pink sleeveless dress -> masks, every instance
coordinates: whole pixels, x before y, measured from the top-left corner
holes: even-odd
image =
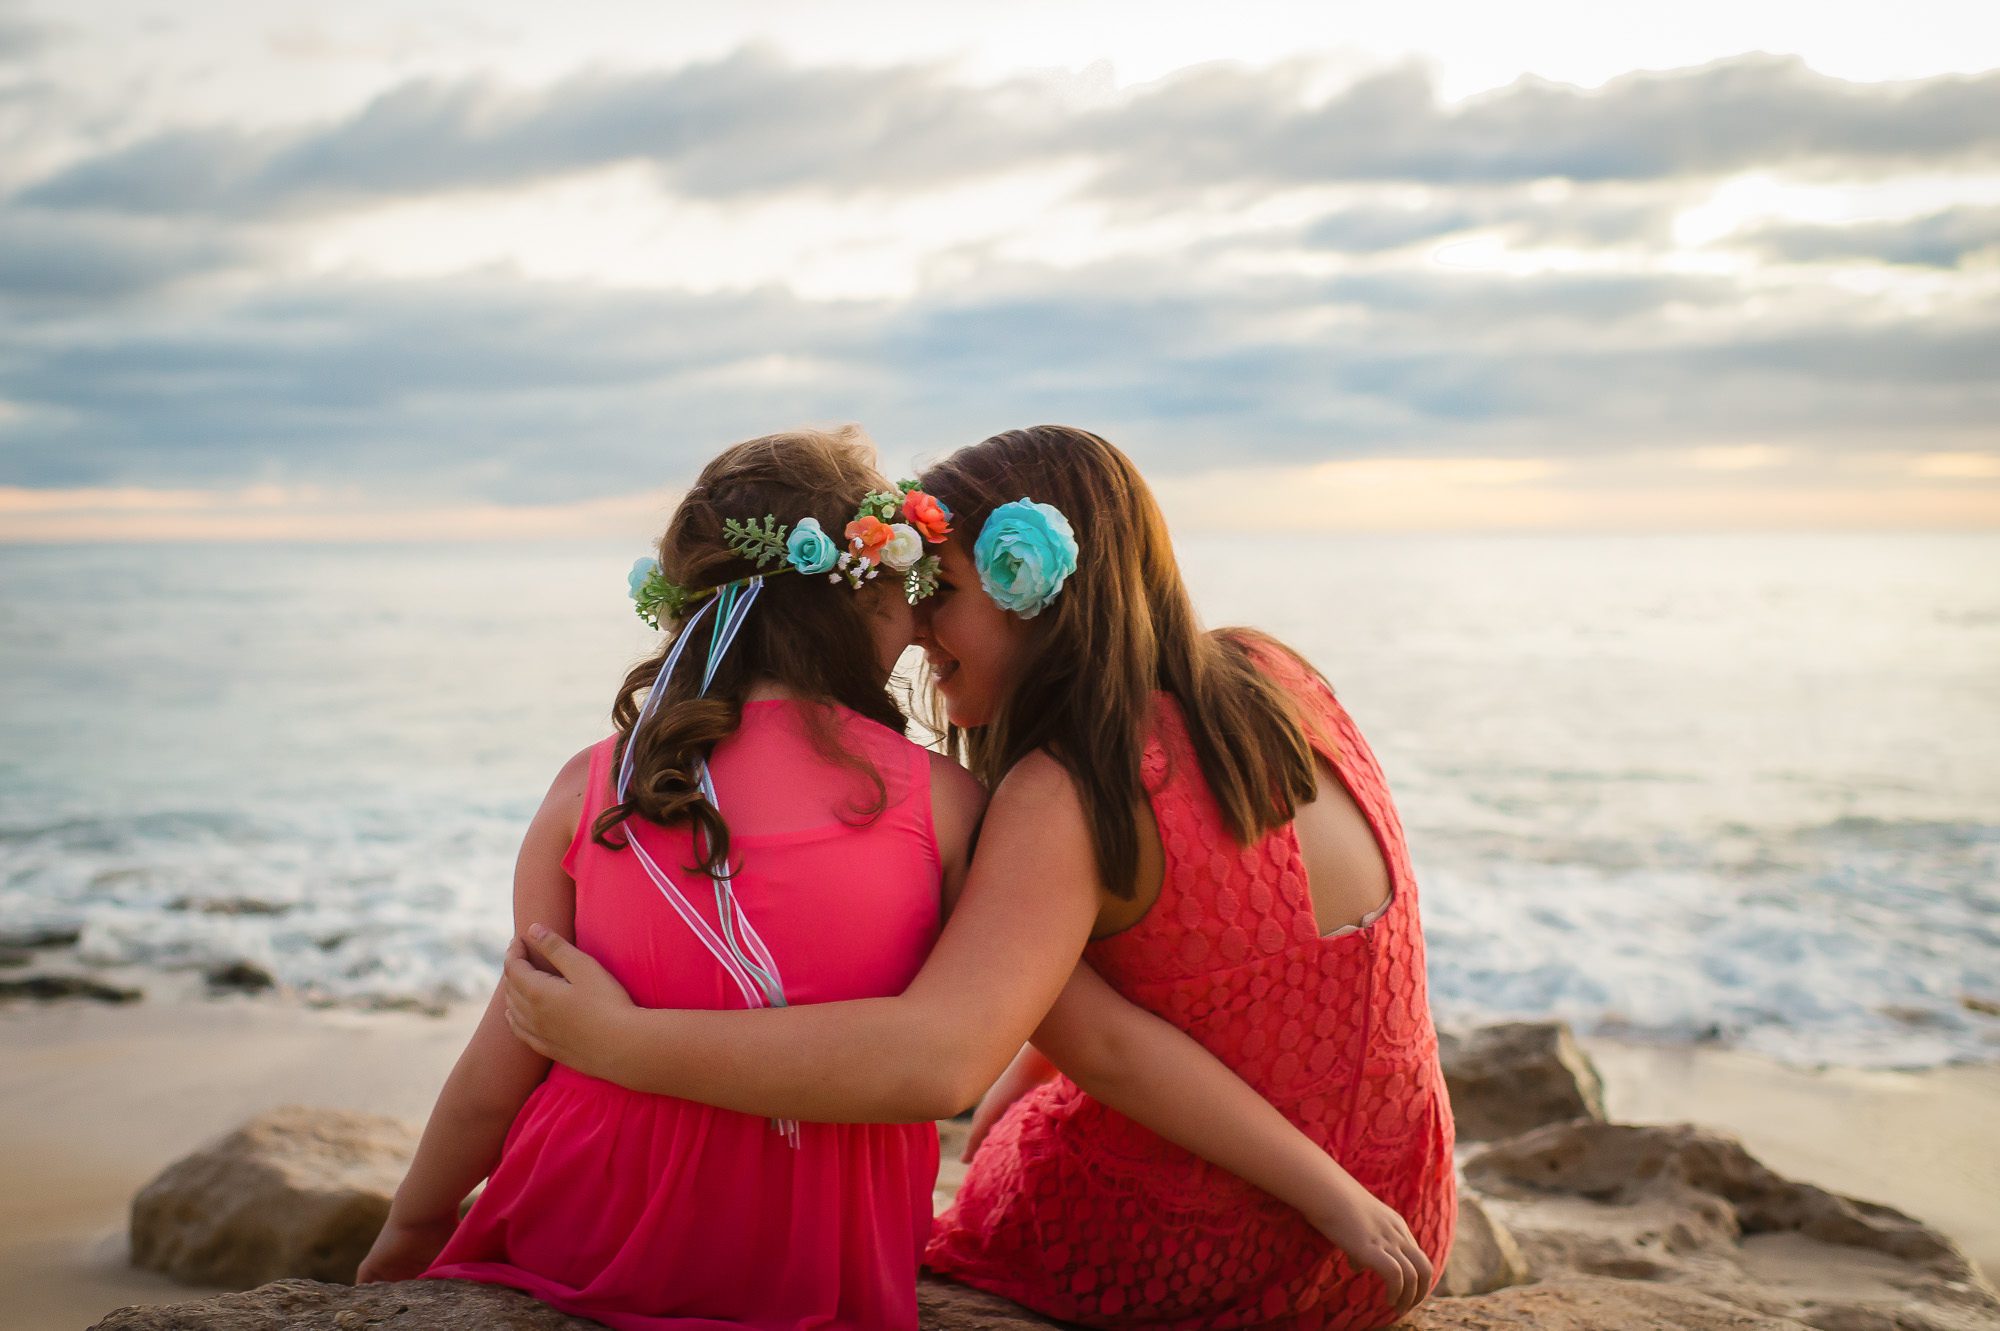
[[[626,1331],[792,1330],[916,1331],[916,1273],[931,1217],[939,1148],[933,1124],[802,1124],[796,1150],[763,1118],[626,1089],[556,1064],[520,1110],[487,1186],[425,1277],[471,1279],[519,1288],[557,1308]],[[731,833],[736,898],[780,969],[788,1001],[797,1004],[899,994],[918,971],[939,932],[941,864],[931,819],[928,755],[915,744],[856,713],[835,707],[845,751],[870,758],[887,786],[888,807],[870,822],[858,821],[875,794],[866,780],[817,756],[804,729],[804,703],[749,702],[739,731],[717,746],[709,768]],[[611,799],[613,736],[592,749],[588,792],[564,865],[576,883],[576,939],[646,1007],[741,1009],[746,1001],[627,849],[613,852],[590,839],[592,822]],[[709,878],[681,869],[695,860],[688,831],[629,820],[625,825],[713,927],[717,925]]]
[[[1416,885],[1398,816],[1376,759],[1334,694],[1289,654],[1259,646],[1252,651],[1321,731],[1313,745],[1340,776],[1371,824],[1391,875],[1393,897],[1369,923],[1319,936],[1294,829],[1289,824],[1245,847],[1233,841],[1201,772],[1177,703],[1162,693],[1142,769],[1165,851],[1162,893],[1138,924],[1088,945],[1085,956],[1123,994],[1200,1040],[1403,1218],[1440,1273],[1455,1229],[1454,1130],[1428,1007]],[[1346,1329],[1387,1326],[1393,1318],[1382,1279],[1356,1269],[1292,1209],[1093,1100],[1061,1076],[1017,1100],[984,1141],[952,1206],[937,1219],[925,1258],[930,1269],[1063,1320],[1097,1327]]]

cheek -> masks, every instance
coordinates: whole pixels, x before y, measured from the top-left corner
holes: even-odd
[[[977,607],[966,615],[962,631],[963,649],[961,659],[990,681],[999,682],[1011,672],[1018,650],[1016,635],[1006,613],[990,605]]]

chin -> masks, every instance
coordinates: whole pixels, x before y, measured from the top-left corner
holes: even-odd
[[[988,724],[991,718],[990,709],[984,709],[969,705],[964,701],[947,696],[945,700],[947,718],[951,725],[965,730],[978,729]]]

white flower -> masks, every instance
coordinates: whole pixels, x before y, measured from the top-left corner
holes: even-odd
[[[899,523],[891,526],[891,539],[880,551],[880,562],[896,572],[908,571],[922,556],[924,543],[922,535],[911,525]]]

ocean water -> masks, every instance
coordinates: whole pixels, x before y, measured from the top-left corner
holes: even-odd
[[[1911,1066],[1999,1057],[2000,911],[2000,536],[1185,537],[1180,552],[1207,622],[1258,624],[1300,647],[1329,675],[1387,770],[1413,848],[1439,1019],[1561,1016],[1590,1031],[1748,1046],[1794,1062]],[[0,928],[77,925],[85,963],[181,970],[249,959],[315,1002],[427,1002],[484,995],[508,936],[511,864],[526,820],[565,757],[605,733],[612,689],[651,639],[623,595],[632,550],[591,546],[0,546]]]

